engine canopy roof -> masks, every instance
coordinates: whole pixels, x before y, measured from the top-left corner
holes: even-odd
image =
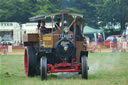
[[[48,17],[53,17],[57,15],[67,14],[75,17],[79,17],[83,18],[83,15],[81,14],[75,13],[71,13],[68,11],[60,11],[62,12],[48,14],[44,14],[32,17],[29,18],[29,21],[36,21],[44,19]]]

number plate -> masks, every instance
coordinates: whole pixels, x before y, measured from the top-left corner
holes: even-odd
[[[45,36],[44,35],[43,40],[46,41],[52,40],[52,37],[50,36]]]

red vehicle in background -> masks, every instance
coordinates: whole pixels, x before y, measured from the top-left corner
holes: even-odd
[[[120,35],[111,35],[112,36],[108,36],[104,42],[104,46],[107,46],[105,47],[110,48],[110,44],[111,44],[114,37],[115,36],[116,36],[117,39],[121,37]]]

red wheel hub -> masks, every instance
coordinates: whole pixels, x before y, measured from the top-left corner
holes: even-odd
[[[25,76],[28,76],[28,58],[27,53],[27,49],[25,49],[24,60],[24,64]]]

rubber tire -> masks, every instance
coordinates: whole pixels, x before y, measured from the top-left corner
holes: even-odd
[[[82,71],[82,78],[84,79],[88,79],[88,68],[87,61],[87,57],[86,56],[82,56],[81,59]]]
[[[33,77],[36,73],[36,62],[37,64],[36,52],[35,48],[31,46],[27,46],[27,50],[28,62],[28,75],[26,76],[31,77]]]
[[[41,80],[47,80],[47,59],[44,55],[42,58],[41,56],[40,65],[40,70]]]

